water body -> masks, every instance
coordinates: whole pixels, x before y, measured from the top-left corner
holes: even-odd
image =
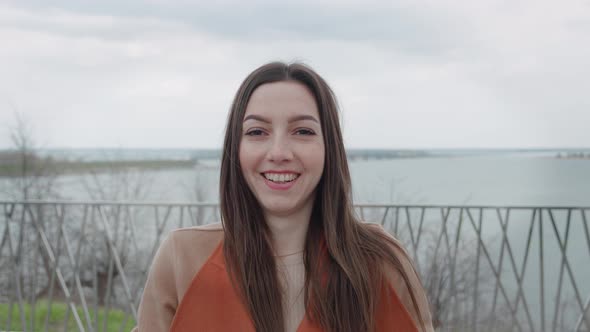
[[[350,165],[355,203],[366,203],[436,205],[570,207],[590,207],[590,159],[555,159],[555,151],[527,152],[482,153],[472,152],[434,154],[429,157],[380,160],[351,160]],[[71,200],[113,199],[118,200],[143,200],[161,202],[218,201],[219,161],[206,159],[193,169],[124,172],[120,174],[103,174],[95,177],[82,175],[62,176],[56,185],[61,198]],[[568,258],[584,301],[590,292],[590,284],[583,280],[590,280],[590,256],[577,214],[569,234]],[[557,290],[558,273],[561,262],[560,248],[549,223],[545,221],[544,243],[546,280],[546,300],[551,301]],[[532,246],[532,253],[525,277],[528,283],[524,286],[535,323],[541,317],[538,296],[539,282],[538,239],[534,238]],[[516,216],[511,219],[508,235],[518,266],[522,260],[525,241],[531,218],[525,215],[520,219]],[[496,237],[500,230],[498,221],[490,218],[483,228],[484,236]],[[123,182],[133,187],[141,183],[140,195],[134,195],[132,190],[121,188]],[[170,152],[162,158],[172,158],[178,155],[189,156],[191,151],[180,150],[175,153]],[[489,247],[491,254],[497,262],[499,251],[499,245]],[[514,293],[516,283],[506,278],[505,285]],[[140,151],[132,151],[131,160],[147,156]],[[561,222],[556,226],[562,237],[565,233],[565,224]],[[12,179],[0,179],[0,187],[6,188]],[[573,293],[570,287],[566,287],[563,296],[571,297]],[[150,158],[162,156],[155,150],[149,152]],[[505,263],[504,275],[509,276],[512,272]],[[440,217],[433,216],[434,224],[440,224]],[[92,159],[93,153],[86,152],[86,158]],[[552,315],[552,306],[548,306],[547,314]],[[575,304],[570,319],[575,319]],[[569,277],[565,274],[564,283],[569,283]],[[565,216],[558,216],[562,222]]]
[[[551,157],[552,153],[478,154],[474,156],[462,157],[445,156],[422,158],[407,158],[383,160],[356,160],[350,162],[354,198],[357,203],[464,205],[541,206],[590,206],[590,159],[560,159]],[[194,199],[197,191],[200,200],[217,201],[217,192],[219,172],[219,163],[215,160],[204,160],[194,169],[182,169],[135,172],[127,172],[128,182],[145,182],[146,193],[136,199],[175,201],[189,201]],[[64,199],[85,200],[98,196],[86,193],[93,183],[115,184],[121,176],[102,174],[95,179],[89,176],[78,175],[61,177],[57,185],[58,191]],[[147,155],[134,150],[126,154],[120,153],[125,158],[159,157],[171,158],[191,155],[189,150],[182,150],[160,154],[155,150],[150,150]],[[84,154],[86,159],[99,159],[107,154],[99,151],[77,151],[71,155],[78,157]],[[13,180],[0,177],[0,187],[6,188]],[[66,151],[60,151],[60,156],[66,156]],[[1,197],[6,198],[6,192],[0,192]],[[119,197],[125,199],[134,199],[134,197]]]
[[[578,159],[561,159],[545,157],[511,156],[480,156],[482,157],[397,159],[385,161],[352,162],[351,167],[355,200],[365,202],[393,202],[401,204],[479,205],[528,206],[590,206],[590,160]]]

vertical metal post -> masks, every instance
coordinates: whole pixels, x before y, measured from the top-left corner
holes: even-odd
[[[481,241],[477,241],[476,259],[475,282],[473,293],[473,300],[472,323],[473,332],[477,332],[479,329],[477,320],[479,305],[479,297],[478,299],[479,291],[479,276],[481,248]],[[482,223],[483,213],[483,209],[479,208],[478,226],[476,230],[477,235],[478,239],[481,239]]]
[[[540,295],[540,309],[541,331],[546,332],[545,321],[545,300],[544,293],[545,295],[544,278],[544,267],[543,244],[543,209],[539,209],[539,260],[540,264],[539,265],[540,269],[539,274],[540,272],[540,289],[539,287]]]

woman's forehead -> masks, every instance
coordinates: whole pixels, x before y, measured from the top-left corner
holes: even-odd
[[[264,84],[255,89],[250,98],[247,106],[245,115],[256,114],[269,116],[274,115],[282,115],[291,116],[297,113],[319,116],[316,102],[314,96],[305,85],[295,81],[282,81]]]

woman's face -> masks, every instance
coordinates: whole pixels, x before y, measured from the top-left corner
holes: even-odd
[[[248,103],[242,124],[243,128],[239,151],[241,169],[248,185],[267,215],[288,216],[305,208],[311,209],[315,196],[315,189],[322,175],[324,164],[324,143],[318,108],[311,92],[303,84],[292,81],[281,81],[261,85],[253,92]]]

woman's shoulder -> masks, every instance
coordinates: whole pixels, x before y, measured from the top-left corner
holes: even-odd
[[[174,244],[175,249],[187,247],[192,248],[202,253],[207,251],[212,245],[215,246],[223,237],[223,228],[221,223],[213,223],[211,224],[203,225],[179,228],[172,230],[164,241],[168,241]]]
[[[164,259],[167,271],[165,272],[175,279],[176,292],[178,301],[182,298],[192,279],[207,262],[222,241],[224,232],[221,223],[215,223],[211,224],[173,229],[162,242],[154,261],[155,268],[159,267],[158,261]]]
[[[362,222],[363,227],[369,229],[374,233],[375,233],[381,237],[387,239],[390,245],[390,247],[393,251],[398,256],[404,260],[408,260],[412,264],[411,259],[403,243],[393,234],[389,231],[384,228],[381,224],[369,222]]]
[[[160,244],[156,254],[153,258],[139,308],[138,317],[139,331],[165,330],[169,328],[176,309],[181,301],[193,278],[207,262],[221,242],[223,237],[223,229],[220,223],[208,225],[173,229]]]
[[[173,230],[168,236],[173,245],[174,257],[177,264],[177,269],[181,269],[189,267],[193,267],[197,270],[203,265],[219,245],[223,237],[223,226],[219,223],[214,223],[205,225],[180,228]]]
[[[382,224],[364,221],[361,221],[361,225],[364,227],[372,230],[388,237],[393,240],[397,243],[399,243],[399,241],[389,232],[384,228]]]
[[[217,223],[212,223],[203,225],[193,226],[178,228],[172,230],[171,233],[206,233],[223,232],[223,227],[221,222],[215,222]]]
[[[384,266],[384,271],[386,279],[392,287],[401,303],[402,303],[418,327],[419,331],[432,331],[431,314],[426,294],[415,267],[415,264],[402,243],[392,234],[385,229],[381,224],[371,223],[363,223],[363,226],[368,228],[385,238],[387,238],[392,252],[394,253],[398,260],[400,265],[396,268],[389,266]],[[417,302],[415,307],[412,298],[412,293]],[[407,280],[402,276],[402,272],[407,276]]]
[[[386,243],[390,251],[394,254],[401,265],[399,268],[403,269],[405,273],[415,274],[415,267],[412,259],[405,248],[402,242],[395,237],[392,233],[388,231],[380,224],[365,222],[361,224],[372,233],[377,236],[387,240],[380,243]],[[392,269],[388,268],[386,271],[390,279],[396,279],[396,282],[401,276],[399,269]]]

